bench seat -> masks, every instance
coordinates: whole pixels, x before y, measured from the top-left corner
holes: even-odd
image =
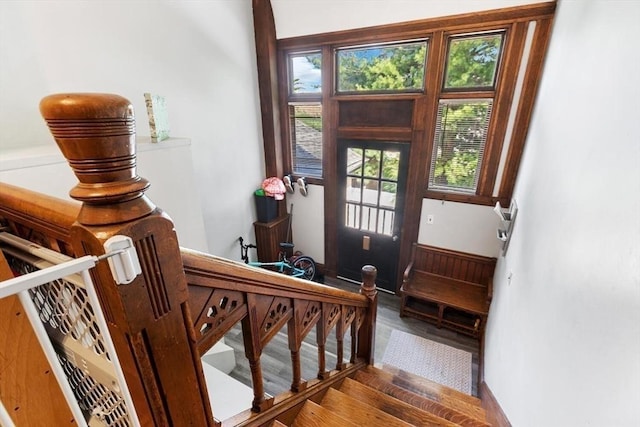
[[[488,314],[489,304],[486,302],[487,298],[487,287],[482,285],[472,283],[424,272],[415,272],[413,280],[403,285],[400,291],[408,296],[412,296],[417,298],[456,308],[472,314],[484,315]],[[421,286],[418,284],[424,284],[427,286]]]
[[[419,318],[436,324],[438,328],[443,327],[476,337],[482,336],[488,314],[492,295],[492,277],[495,266],[495,258],[489,258],[421,245],[415,245],[411,262],[407,268],[400,291],[401,299],[400,316],[410,316]],[[431,271],[425,271],[428,267]]]

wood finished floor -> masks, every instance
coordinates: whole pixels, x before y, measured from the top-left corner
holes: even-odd
[[[393,329],[409,333],[472,353],[472,371],[473,375],[472,394],[477,396],[478,358],[479,345],[477,340],[446,329],[438,329],[433,325],[417,319],[399,316],[399,297],[383,292],[379,292],[376,334],[375,359],[377,363],[381,361]],[[266,346],[261,357],[265,390],[268,394],[273,396],[288,390],[290,386],[292,375],[290,356],[285,326]],[[251,386],[251,376],[247,360],[244,355],[244,349],[240,325],[236,325],[225,337],[225,342],[235,350],[236,366],[230,375],[246,385]],[[302,375],[304,379],[316,378],[318,368],[315,327],[305,339],[301,349]],[[336,362],[336,346],[335,333],[332,332],[326,346],[326,369],[334,369]],[[336,279],[326,279],[325,284],[353,292],[359,292],[359,286]],[[350,338],[347,332],[344,344],[345,361],[350,357]]]

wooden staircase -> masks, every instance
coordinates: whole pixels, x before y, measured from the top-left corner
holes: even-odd
[[[382,427],[419,426],[464,426],[485,427],[489,425],[479,399],[406,372],[385,365],[382,369],[368,366],[357,372],[353,378],[345,378],[342,382],[327,390],[323,395],[307,400],[291,423],[274,421],[274,426],[290,425],[294,427],[323,426],[378,426]]]

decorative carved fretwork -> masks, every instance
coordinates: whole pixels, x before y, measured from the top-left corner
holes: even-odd
[[[321,303],[314,301],[306,301],[306,308],[302,317],[300,327],[301,325],[301,339],[303,339],[310,331],[319,319],[321,314]]]
[[[221,289],[209,290],[210,295],[202,311],[197,317],[194,327],[197,332],[198,345],[200,354],[204,354],[208,348],[212,346],[219,340],[239,321],[247,314],[247,307],[244,295],[240,292]]]
[[[264,312],[263,316],[258,316],[257,319],[259,326],[261,347],[263,348],[278,331],[282,328],[293,315],[293,306],[292,301],[288,298],[274,298],[266,296],[261,296],[257,298],[259,306],[256,311],[259,313]],[[270,298],[271,302],[267,305]],[[264,310],[265,306],[268,309]]]

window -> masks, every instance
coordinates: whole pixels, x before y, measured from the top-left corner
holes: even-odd
[[[444,100],[439,102],[433,151],[431,162],[429,181],[429,188],[434,190],[457,191],[472,194],[476,192],[480,168],[481,168],[491,113],[492,100]]]
[[[312,94],[320,94],[322,90],[321,85],[321,70],[322,60],[320,52],[312,52],[308,53],[303,53],[293,54],[289,56],[289,95]]]
[[[502,34],[495,34],[471,37],[455,38],[450,40],[445,74],[444,89],[459,89],[463,90],[474,89],[493,89],[495,84],[497,67],[499,61],[502,43]]]
[[[534,5],[392,24],[277,40],[281,75],[286,78],[287,88],[281,88],[280,111],[285,170],[314,178],[316,184],[328,184],[327,199],[335,196],[334,177],[323,176],[322,163],[334,173],[338,138],[394,138],[421,148],[412,149],[408,164],[411,170],[419,172],[423,180],[411,181],[406,190],[414,194],[422,192],[423,197],[494,206],[497,200],[508,204],[514,187],[555,11],[555,3],[542,3]],[[412,105],[407,123],[387,123],[384,108],[375,109],[370,105],[392,105],[396,100]],[[348,126],[342,118],[358,116]],[[389,113],[399,114],[396,108]]]
[[[288,105],[290,152],[291,163],[290,170],[293,174],[308,177],[322,178],[322,72],[322,53],[317,51],[293,53],[288,56],[289,81],[288,86],[289,100]]]
[[[337,78],[336,91],[339,93],[343,92],[420,91],[424,88],[425,62],[427,47],[426,41],[420,41],[398,44],[336,49],[336,66]]]
[[[398,173],[400,157],[400,151],[372,149],[348,148],[347,173],[345,225],[348,227],[391,236],[393,232],[393,228],[398,188]]]
[[[322,107],[320,103],[308,103],[300,104],[290,103],[289,106],[291,151],[292,161],[292,169],[294,174],[309,177],[322,177]]]
[[[488,137],[496,83],[500,62],[503,37],[502,33],[453,36],[447,40],[447,53],[441,97],[447,95],[446,99],[439,99],[429,170],[428,190],[452,194],[474,195],[478,193],[478,186],[486,159],[484,155]],[[469,99],[469,95],[483,93],[487,98]]]

